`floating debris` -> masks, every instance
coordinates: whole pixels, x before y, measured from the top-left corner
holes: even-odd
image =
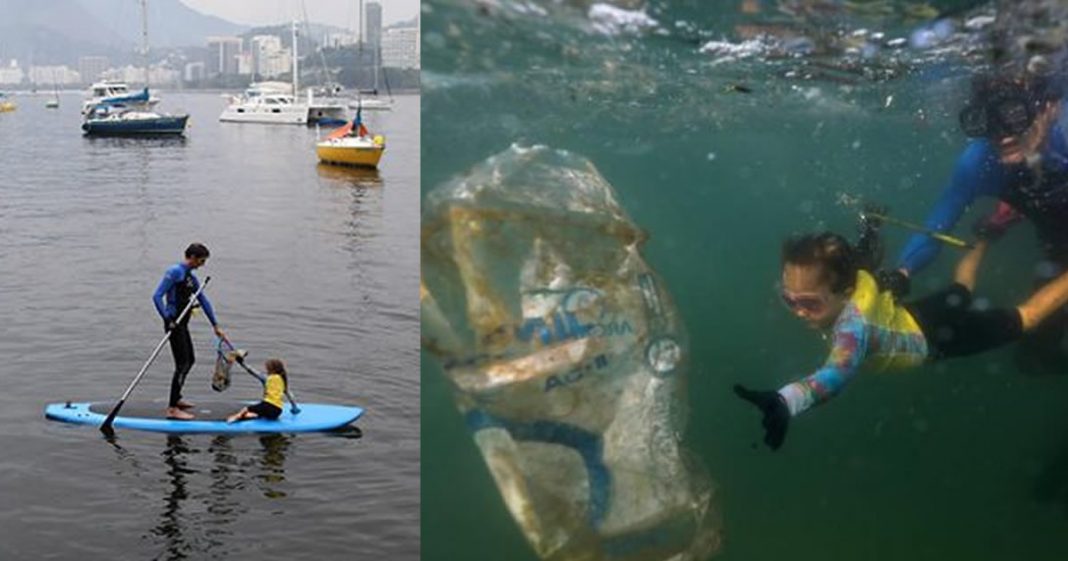
[[[610,36],[616,36],[626,34],[639,34],[655,28],[659,25],[657,21],[649,16],[643,10],[629,10],[602,3],[598,3],[591,6],[588,13],[588,18],[593,25],[593,29],[599,33]]]

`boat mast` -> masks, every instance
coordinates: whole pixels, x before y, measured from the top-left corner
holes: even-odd
[[[147,0],[141,0],[142,16],[142,49],[141,47],[144,69],[144,84],[147,89],[149,85],[149,73],[147,27]]]
[[[291,25],[292,51],[292,84],[294,100],[298,94],[298,63],[297,40],[297,22],[293,21]]]

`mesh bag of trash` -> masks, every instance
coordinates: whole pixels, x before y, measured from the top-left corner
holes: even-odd
[[[211,385],[213,389],[218,392],[225,391],[230,386],[231,380],[231,370],[235,360],[235,351],[231,348],[229,352],[223,348],[224,342],[219,338],[216,343],[216,358]]]
[[[720,531],[710,478],[680,443],[685,423],[684,371],[688,348],[680,317],[664,286],[639,253],[645,234],[626,216],[611,187],[588,160],[573,154],[540,146],[528,148],[514,146],[428,194],[422,219],[421,292],[422,346],[439,360],[467,423],[510,512],[540,557],[555,560],[687,561],[704,559],[720,547]]]

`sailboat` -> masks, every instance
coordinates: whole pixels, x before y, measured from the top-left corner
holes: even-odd
[[[183,135],[189,115],[173,115],[163,114],[141,108],[141,104],[150,100],[148,89],[149,77],[147,26],[147,0],[141,0],[142,16],[142,53],[144,58],[145,88],[138,94],[103,99],[90,108],[82,127],[86,135],[109,136],[136,136]]]
[[[358,108],[354,120],[330,134],[322,141],[316,144],[317,157],[324,163],[363,167],[377,167],[385,148],[385,138],[381,135],[372,135],[362,123],[362,108]]]
[[[45,107],[50,109],[54,109],[59,108],[58,85],[55,78],[55,74],[54,69],[52,73],[53,77],[53,97],[46,102]]]
[[[8,98],[7,94],[0,92],[0,113],[15,111],[17,107],[15,103]]]

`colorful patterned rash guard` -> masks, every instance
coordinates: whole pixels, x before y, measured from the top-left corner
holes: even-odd
[[[853,294],[832,328],[832,348],[827,361],[814,373],[798,381],[783,386],[778,392],[788,406],[791,416],[795,416],[812,407],[827,401],[842,390],[845,386],[861,369],[876,371],[913,367],[922,364],[928,357],[929,352],[926,340],[914,318],[903,306],[896,302],[889,291],[880,292],[874,279],[869,272],[859,270],[857,276]]]

